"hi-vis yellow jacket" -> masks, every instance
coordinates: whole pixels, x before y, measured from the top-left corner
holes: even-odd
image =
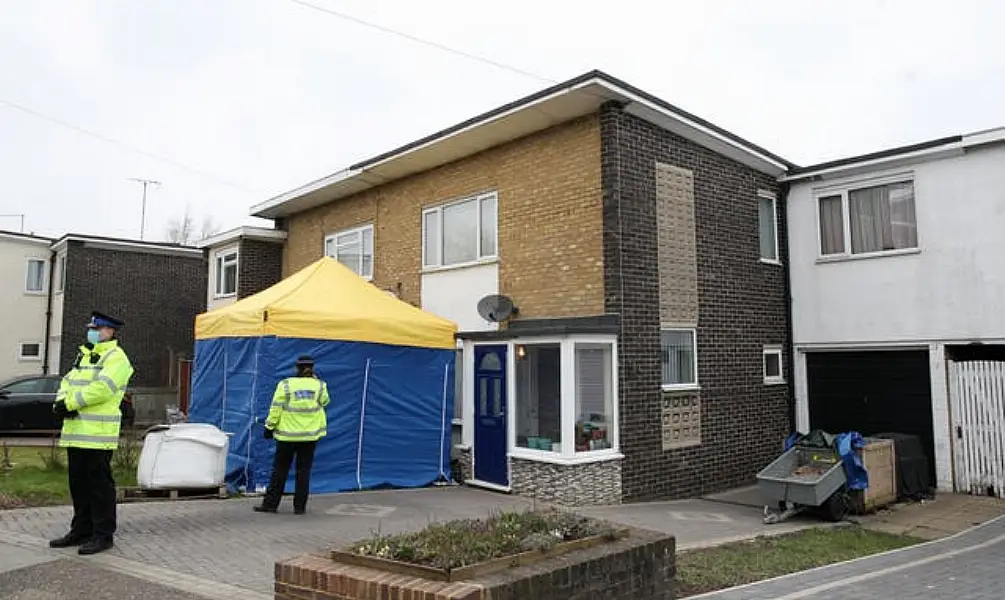
[[[121,415],[120,405],[126,388],[134,370],[124,350],[120,348],[116,339],[96,344],[90,350],[85,346],[80,347],[77,361],[73,369],[62,378],[56,401],[63,400],[68,411],[77,411],[78,415],[64,419],[59,446],[64,447],[110,450],[118,449]]]
[[[305,442],[316,441],[327,435],[327,421],[325,409],[330,401],[325,381],[312,377],[291,377],[281,381],[277,386],[264,427],[273,430],[276,441],[293,442]]]

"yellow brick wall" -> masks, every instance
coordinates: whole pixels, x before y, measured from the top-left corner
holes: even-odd
[[[421,209],[482,192],[496,190],[498,194],[500,292],[513,298],[523,317],[580,316],[604,312],[602,223],[601,156],[599,120],[595,114],[463,159],[296,215],[289,220],[289,235],[284,256],[284,276],[322,257],[324,236],[372,221],[374,228],[374,284],[385,289],[396,289],[400,283],[402,298],[419,306],[421,263]]]

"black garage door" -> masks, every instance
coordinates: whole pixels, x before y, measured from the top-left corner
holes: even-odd
[[[919,437],[927,455],[930,473],[934,477],[934,449],[929,356],[927,349],[906,351],[874,351],[814,352],[806,354],[809,412],[811,429],[820,429],[833,433],[857,431],[864,435],[888,432],[912,434]]]

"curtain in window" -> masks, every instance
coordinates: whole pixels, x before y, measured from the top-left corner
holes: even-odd
[[[849,191],[849,205],[852,245],[852,253],[864,253],[917,247],[916,217],[912,182]]]
[[[663,331],[662,336],[662,379],[664,385],[682,385],[695,383],[694,376],[693,331]]]
[[[819,211],[821,250],[821,255],[839,254],[844,252],[844,232],[842,202],[841,196],[830,196],[819,199]]]

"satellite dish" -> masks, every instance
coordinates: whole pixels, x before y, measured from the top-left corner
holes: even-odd
[[[501,322],[506,320],[519,312],[509,297],[502,295],[489,295],[484,297],[478,302],[477,309],[481,317],[490,322]]]

